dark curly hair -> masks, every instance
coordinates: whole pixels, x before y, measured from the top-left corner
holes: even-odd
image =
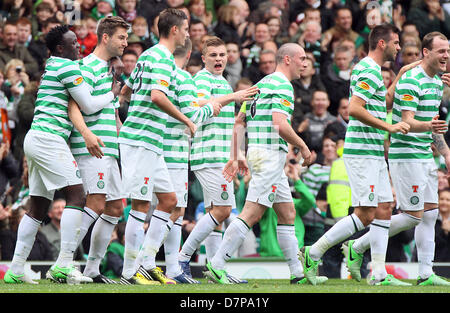
[[[69,26],[67,25],[61,25],[53,28],[49,31],[45,37],[45,39],[46,45],[52,55],[56,52],[56,46],[62,44],[63,40],[63,36],[69,31]]]

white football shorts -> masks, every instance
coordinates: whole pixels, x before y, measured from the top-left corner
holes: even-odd
[[[236,207],[234,191],[234,181],[229,182],[225,180],[222,172],[223,170],[223,165],[222,167],[204,168],[194,171],[196,177],[199,181],[202,187],[204,199],[205,208],[210,208],[211,205],[218,206],[230,206],[234,209]]]
[[[344,162],[347,172],[351,189],[352,197],[352,206],[357,207],[377,207],[378,203],[393,202],[393,195],[386,161],[382,159],[360,158],[348,157],[344,156]]]
[[[122,180],[117,159],[111,156],[104,156],[100,159],[89,155],[75,157],[80,170],[84,188],[87,194],[106,194],[106,201],[118,200],[124,198],[122,184]]]
[[[248,164],[251,175],[246,201],[249,201],[261,204],[269,208],[275,203],[293,202],[288,180],[284,170],[286,162],[287,153],[281,150],[275,151],[277,150],[262,149],[250,147],[248,150],[247,157]]]
[[[34,130],[30,130],[25,137],[24,142],[24,151],[27,161],[29,173],[29,183],[30,195],[44,197],[50,200],[53,200],[55,190],[58,190],[67,186],[82,184],[81,173],[66,141],[60,136],[45,132]]]
[[[120,149],[122,173],[122,178],[124,193],[125,197],[138,200],[151,201],[153,192],[158,192],[165,193],[174,192],[174,188],[171,181],[167,167],[162,154],[158,154],[153,151],[143,147],[120,144]]]
[[[397,201],[397,205],[400,209],[408,211],[419,211],[424,209],[424,203],[438,204],[438,169],[435,160],[431,159],[427,162],[389,162],[390,170]]]

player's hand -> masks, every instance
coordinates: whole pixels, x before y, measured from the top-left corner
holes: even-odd
[[[85,141],[88,152],[93,156],[97,158],[102,158],[104,154],[100,146],[105,147],[105,145],[101,139],[94,134],[89,130],[83,136],[83,137]]]
[[[244,158],[244,160],[230,160],[226,163],[222,172],[225,179],[229,182],[231,182],[236,175],[239,174],[243,176],[248,175],[248,167],[247,163]]]
[[[113,80],[113,82],[111,88],[112,93],[113,91],[114,97],[116,97],[120,94],[122,86],[122,84],[121,82],[117,80]]]
[[[191,121],[189,120],[188,119],[188,124],[186,125],[187,127],[185,131],[185,133],[191,136],[192,137],[194,137],[195,133],[197,129],[197,125]]]
[[[253,96],[257,94],[259,92],[259,88],[257,86],[253,86],[246,89],[235,92],[235,101],[239,103],[241,103],[245,101],[249,101],[253,99]]]
[[[307,146],[303,146],[305,147],[300,148],[300,150],[303,160],[302,166],[308,166],[313,163],[315,158]]]
[[[450,87],[450,73],[444,73],[441,77],[443,83],[444,83],[448,86]]]
[[[404,73],[417,66],[420,64],[421,64],[422,60],[418,60],[418,61],[413,62],[402,67],[399,72],[399,75],[403,75]]]
[[[213,101],[211,102],[213,109],[214,114],[213,112],[214,117],[215,116],[218,116],[221,110],[222,106],[219,102],[215,101]]]
[[[433,133],[438,134],[444,134],[447,132],[448,128],[447,122],[443,120],[439,120],[439,115],[435,115],[437,116],[434,116],[431,122],[431,128]]]
[[[124,70],[124,65],[122,61],[119,57],[115,57],[111,59],[110,64],[110,72],[113,76],[114,81],[115,80],[119,80]]]
[[[405,122],[399,122],[399,123],[392,125],[390,125],[389,129],[389,133],[395,133],[400,132],[404,134],[406,134],[408,133],[410,129],[410,125]]]

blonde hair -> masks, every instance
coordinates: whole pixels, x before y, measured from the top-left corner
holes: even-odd
[[[23,61],[19,59],[11,59],[10,62],[9,60],[5,66],[5,77],[8,74],[9,70],[13,67],[15,68],[21,66],[23,71],[25,72],[25,65]]]

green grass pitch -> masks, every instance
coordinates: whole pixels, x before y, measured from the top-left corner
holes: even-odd
[[[348,293],[352,294],[371,293],[450,293],[450,287],[432,286],[416,286],[414,280],[406,280],[414,285],[412,286],[401,287],[391,286],[370,286],[364,281],[358,282],[351,280],[331,279],[324,284],[319,286],[305,285],[290,285],[288,280],[276,280],[250,279],[248,284],[234,285],[221,285],[209,283],[204,279],[199,279],[202,283],[198,285],[187,285],[183,284],[173,285],[149,286],[129,285],[118,285],[90,284],[76,285],[56,284],[46,280],[40,280],[38,285],[23,284],[19,285],[6,284],[2,281],[0,284],[0,294],[9,293],[178,293],[185,294],[208,293],[231,293],[235,294],[270,293],[274,294],[279,293]]]

